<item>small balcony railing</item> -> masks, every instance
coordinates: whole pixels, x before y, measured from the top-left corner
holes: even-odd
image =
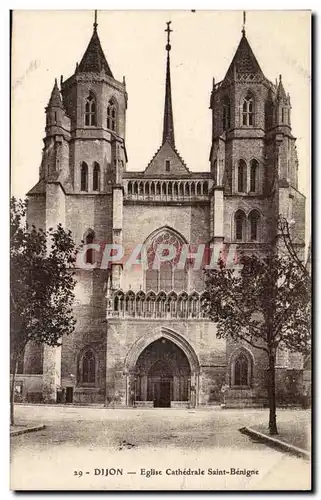
[[[198,320],[207,318],[203,307],[204,295],[196,291],[189,293],[185,292],[177,293],[173,291],[166,293],[162,291],[158,293],[152,291],[147,293],[142,291],[135,293],[131,290],[126,293],[118,289],[108,301],[107,310],[107,318],[126,318],[149,319],[163,319],[167,320],[178,319]]]

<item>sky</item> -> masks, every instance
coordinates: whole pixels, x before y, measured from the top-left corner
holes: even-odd
[[[128,156],[128,170],[143,170],[161,144],[165,86],[166,40],[166,21],[172,20],[171,49],[171,77],[176,147],[191,171],[208,171],[211,134],[211,114],[209,102],[213,76],[217,82],[223,79],[240,40],[243,18],[242,11],[182,11],[98,11],[98,32],[104,52],[115,78],[120,81],[125,75],[128,94],[126,145]],[[45,124],[45,111],[55,79],[59,82],[61,73],[66,80],[75,71],[76,62],[80,62],[92,34],[94,12],[87,10],[50,11],[20,10],[13,13],[12,63],[12,129],[11,164],[12,194],[21,198],[37,182],[42,150]],[[292,106],[292,131],[297,140],[299,160],[299,188],[307,197],[307,223],[309,227],[310,179],[310,13],[306,11],[284,11],[248,11],[246,17],[246,36],[266,77],[273,82],[281,73],[285,90],[290,93]]]

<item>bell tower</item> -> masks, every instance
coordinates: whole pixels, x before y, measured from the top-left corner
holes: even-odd
[[[241,39],[231,63],[223,80],[217,83],[213,80],[210,104],[212,112],[212,143],[210,155],[211,171],[214,183],[211,195],[211,236],[213,241],[222,240],[250,244],[249,248],[262,240],[271,245],[275,240],[278,215],[282,215],[290,220],[297,210],[295,218],[300,219],[300,231],[303,235],[303,226],[301,214],[304,201],[297,197],[298,181],[297,175],[298,163],[295,141],[291,128],[291,107],[290,96],[284,90],[281,74],[275,84],[266,78],[253,52],[246,35],[244,13]]]
[[[127,96],[125,79],[121,82],[115,79],[101,46],[98,34],[97,12],[95,10],[95,20],[93,26],[93,32],[87,48],[73,75],[65,81],[61,78],[61,89],[64,107],[71,120],[71,143],[70,162],[71,176],[74,192],[79,192],[91,194],[95,191],[93,173],[95,165],[99,165],[100,175],[99,192],[107,193],[110,182],[114,182],[116,173],[113,168],[116,159],[113,155],[113,143],[116,139],[120,146],[117,160],[120,158],[124,168],[127,160],[125,145],[125,129],[127,102]],[[82,165],[86,169],[87,181],[82,183]]]

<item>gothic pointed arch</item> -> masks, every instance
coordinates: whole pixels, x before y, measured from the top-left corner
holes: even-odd
[[[124,308],[124,304],[125,296],[123,291],[121,290],[117,290],[114,296],[114,311],[119,312],[123,312]]]
[[[189,363],[191,372],[197,374],[200,372],[200,366],[198,358],[194,349],[186,339],[178,333],[168,328],[162,327],[157,329],[151,334],[149,333],[140,337],[130,348],[126,356],[125,363],[125,368],[127,372],[133,372],[135,368],[138,359],[143,350],[149,345],[159,339],[167,339],[175,344],[183,351],[187,358]]]
[[[95,235],[95,233],[93,229],[90,228],[85,231],[83,238],[83,241],[85,245],[90,245],[94,243]],[[95,249],[89,248],[86,250],[85,261],[88,264],[93,264],[95,259],[95,255],[94,250]]]
[[[93,167],[93,191],[100,191],[100,166],[98,162],[94,162]]]
[[[144,244],[146,251],[148,267],[145,272],[145,290],[149,290],[170,292],[172,290],[179,292],[187,288],[187,268],[179,269],[177,265],[178,264],[183,246],[187,244],[186,239],[179,232],[168,226],[163,226],[149,235]],[[170,257],[170,252],[173,252],[173,256],[167,261],[158,261],[158,254],[166,255],[166,251]]]
[[[255,194],[258,190],[259,186],[258,187],[259,175],[259,163],[255,158],[251,160],[250,165],[250,192]]]
[[[254,126],[254,118],[255,102],[253,93],[252,93],[249,89],[243,99],[241,107],[242,117],[242,125],[250,127]]]
[[[94,385],[97,381],[98,367],[98,357],[96,352],[93,346],[89,345],[81,350],[78,356],[78,374],[77,381],[79,385],[86,385],[90,386]]]
[[[118,126],[118,108],[117,101],[113,95],[109,100],[108,102],[107,109],[107,129],[117,132]]]
[[[96,97],[93,91],[90,91],[88,95],[85,100],[85,114],[84,118],[85,126],[97,126],[97,104]]]
[[[229,370],[230,386],[234,388],[247,388],[251,387],[252,383],[253,376],[254,360],[253,355],[250,350],[242,346],[233,351],[230,357],[229,362]]]
[[[238,163],[237,172],[237,192],[241,193],[245,193],[247,189],[247,164],[245,160],[241,158]]]
[[[80,171],[80,190],[86,192],[88,191],[88,166],[86,162],[84,160],[81,164]]]
[[[234,235],[233,239],[237,241],[246,241],[246,216],[243,210],[239,209],[235,212],[234,217]]]
[[[252,241],[258,241],[260,238],[260,228],[261,216],[260,212],[256,209],[252,209],[248,216],[249,226],[249,239]]]

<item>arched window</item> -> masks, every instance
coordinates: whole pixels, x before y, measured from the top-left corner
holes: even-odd
[[[253,126],[254,124],[254,102],[253,97],[251,93],[248,93],[246,97],[244,98],[242,106],[242,122],[243,126]]]
[[[114,299],[114,311],[121,313],[124,311],[124,293],[120,290],[115,294]]]
[[[134,293],[132,290],[129,290],[126,295],[125,298],[125,310],[128,314],[132,314],[132,313],[134,309],[135,294]]]
[[[248,359],[243,352],[237,358],[234,363],[234,385],[237,386],[245,386],[249,385],[248,382],[249,368],[248,363]]]
[[[226,95],[223,100],[223,114],[222,121],[223,131],[230,129],[231,125],[231,110],[230,101],[228,97]]]
[[[98,163],[96,162],[94,163],[93,174],[93,191],[99,191],[100,189],[100,167]]]
[[[235,351],[232,355],[230,359],[230,381],[231,387],[238,388],[250,387],[252,382],[253,364],[253,359],[251,353],[246,349],[242,348]]]
[[[97,125],[96,106],[96,101],[94,95],[90,92],[89,96],[86,98],[85,105],[85,125],[88,126],[95,126]]]
[[[178,269],[177,265],[179,261],[182,249],[186,243],[182,237],[171,229],[164,228],[160,230],[147,240],[146,246],[148,267],[145,273],[145,287],[146,291],[153,290],[157,292],[161,290],[168,292],[172,290],[179,291],[185,290],[187,285],[187,269]],[[173,258],[167,261],[161,260],[157,262],[158,249],[162,249],[161,254],[165,256],[170,247],[174,246]],[[168,245],[168,248],[164,247],[159,247],[159,245]]]
[[[240,241],[245,241],[246,218],[245,214],[242,210],[238,210],[235,214],[235,240]]]
[[[81,376],[80,378],[82,383],[94,384],[96,380],[96,361],[95,356],[92,350],[90,349],[83,354],[81,362]]]
[[[117,108],[114,99],[110,99],[108,103],[107,112],[107,128],[113,131],[116,131],[117,121]]]
[[[144,310],[145,294],[143,291],[139,291],[136,296],[136,304],[135,302],[136,308],[136,314],[137,316],[141,316],[143,314]]]
[[[80,186],[81,191],[88,191],[88,167],[86,163],[87,162],[82,162],[81,167],[81,188]]]
[[[86,251],[85,262],[88,264],[93,264],[94,262],[94,249],[90,248]],[[94,239],[95,235],[93,231],[89,231],[86,237],[85,238],[85,244],[88,245],[92,244],[94,241]]]
[[[246,192],[247,180],[247,167],[246,163],[242,158],[239,162],[238,168],[237,183],[237,191],[241,193],[245,193]]]
[[[250,167],[250,192],[255,193],[258,189],[258,164],[257,160],[253,159],[251,162]]]
[[[255,241],[259,239],[259,228],[260,214],[255,210],[254,210],[249,214],[250,232],[250,239],[251,241]]]

